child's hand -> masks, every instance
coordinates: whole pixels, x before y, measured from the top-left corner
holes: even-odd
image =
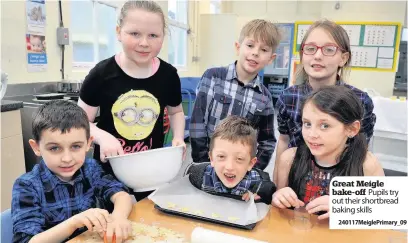
[[[322,215],[319,215],[318,218],[320,220],[324,219],[329,218],[329,197],[328,195],[324,195],[316,198],[308,203],[305,208],[308,212],[310,214],[312,214],[321,211],[326,211],[326,213]]]
[[[173,147],[176,146],[183,146],[183,160],[185,160],[186,154],[186,145],[184,141],[184,140],[176,138],[175,137],[172,141],[172,145]]]
[[[243,200],[247,202],[250,200],[251,194],[250,192],[246,192],[242,197],[242,201]],[[254,196],[254,200],[258,200],[262,198],[261,197],[255,193]]]
[[[121,155],[125,154],[124,153],[123,149],[119,141],[112,135],[106,132],[101,136],[103,137],[99,140],[100,150],[100,158],[102,162],[107,162],[106,157]]]
[[[92,208],[87,210],[72,217],[68,220],[74,225],[75,229],[81,228],[85,225],[87,227],[89,231],[95,231],[102,235],[103,231],[105,231],[107,228],[108,223],[111,221],[111,217],[108,212],[107,210],[95,208]]]
[[[295,192],[289,187],[285,187],[280,189],[273,194],[272,199],[272,205],[283,209],[283,208],[296,207],[304,206],[304,202],[303,201],[299,200]]]
[[[124,242],[130,235],[131,237],[132,231],[131,224],[129,220],[124,218],[116,217],[109,224],[108,222],[106,233],[106,238],[108,243],[114,243],[112,242],[120,243]]]

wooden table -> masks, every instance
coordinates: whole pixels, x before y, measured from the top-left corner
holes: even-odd
[[[286,209],[283,210],[273,207],[265,218],[251,231],[237,229],[182,217],[165,214],[155,209],[152,201],[145,199],[134,205],[129,219],[135,222],[141,222],[147,224],[165,227],[185,234],[186,238],[190,237],[191,233],[195,227],[201,227],[222,232],[274,243],[335,243],[391,243],[390,237],[401,237],[407,235],[404,232],[391,230],[330,230],[328,220],[318,222],[315,216],[312,214],[312,220],[316,224],[309,230],[300,230],[293,227],[288,223],[293,215],[293,211]],[[80,235],[67,243],[79,243],[84,241],[84,236]]]

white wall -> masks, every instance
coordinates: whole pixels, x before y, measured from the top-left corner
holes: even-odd
[[[403,25],[406,21],[406,2],[400,1],[396,2],[388,1],[340,1],[340,9],[336,10],[334,6],[336,2],[327,0],[323,1],[230,1],[224,4],[223,12],[237,15],[237,29],[234,33],[238,33],[244,24],[250,20],[256,18],[264,18],[275,22],[286,23],[292,23],[296,21],[314,21],[322,18],[326,18],[335,21],[386,21],[399,22]],[[390,96],[392,95],[395,78],[395,72],[360,71],[354,70],[350,72],[349,83],[361,89],[366,88],[373,88],[379,92],[384,96]],[[227,49],[225,53],[219,53],[219,55],[231,55]],[[206,38],[219,38],[216,36],[210,36]],[[228,35],[227,29],[224,35]],[[206,41],[204,36],[202,41]]]
[[[1,1],[1,69],[8,73],[10,83],[44,82],[47,81],[56,81],[61,79],[60,68],[61,59],[60,50],[56,42],[56,29],[59,25],[58,2],[56,1],[46,1],[46,13],[47,19],[46,32],[48,67],[48,72],[27,73],[27,57],[25,37],[26,32],[25,1]],[[67,73],[70,72],[70,65],[66,65]],[[65,9],[69,2],[63,2],[63,6]],[[63,12],[64,16],[68,15],[66,11]],[[67,55],[67,64],[69,60]]]
[[[26,21],[25,13],[26,9],[25,1],[21,0],[17,1],[1,1],[1,69],[9,74],[9,84],[60,81],[61,77],[60,66],[61,68],[61,51],[56,42],[56,29],[59,25],[59,18],[58,1],[46,1],[46,33],[47,49],[48,67],[46,72],[41,72],[31,73],[27,71],[27,55],[25,47]],[[189,2],[189,24],[193,30],[193,34],[189,36],[188,47],[187,67],[183,68],[179,70],[179,76],[185,76],[196,75],[198,65],[192,62],[192,55],[197,56],[198,40],[198,33],[195,31],[198,24],[198,5],[193,2]],[[65,80],[84,78],[89,71],[88,69],[72,69],[72,62],[73,60],[72,39],[71,37],[71,44],[65,47]],[[70,28],[71,24],[71,1],[62,1],[64,27]],[[166,61],[168,60],[168,36],[166,36],[159,57]],[[157,1],[162,8],[165,15],[168,11],[168,1]],[[117,6],[119,11],[124,1],[109,0],[111,1],[104,1]]]
[[[236,56],[234,44],[237,35],[236,30],[237,16],[233,14],[224,14],[220,15],[206,14],[201,14],[200,18],[201,20],[201,24],[199,29],[200,35],[206,41],[201,41],[199,49],[200,50],[199,75],[202,75],[208,68],[212,67],[223,66],[233,62]],[[220,49],[223,53],[218,53]],[[214,38],[205,38],[209,36]],[[224,33],[228,30],[228,34]],[[214,26],[218,26],[215,29]]]
[[[200,1],[189,1],[189,23],[192,33],[188,38],[188,46],[187,67],[179,70],[179,76],[202,76],[204,62],[193,62],[192,57],[197,56],[206,62],[213,62],[205,59],[205,55],[213,51],[207,43],[216,43],[216,39],[225,36],[236,39],[242,26],[248,21],[254,18],[264,18],[279,22],[293,22],[299,20],[316,20],[322,18],[327,18],[337,21],[392,21],[406,23],[406,2],[366,1],[355,2],[351,1],[341,1],[341,7],[338,11],[334,9],[335,2],[326,0],[310,2],[300,1],[222,1],[222,11],[237,16],[236,24],[217,34],[211,33],[212,28],[217,29],[217,21],[208,20],[208,16],[201,18],[201,14],[210,14],[209,0]],[[61,56],[59,47],[56,43],[56,29],[59,23],[58,1],[46,1],[47,25],[46,29],[48,64],[48,72],[27,73],[25,42],[26,23],[25,14],[25,1],[1,1],[1,68],[9,73],[10,83],[22,83],[56,81],[61,81],[60,65]],[[376,89],[384,96],[392,95],[395,73],[389,72],[357,71],[353,70],[349,78],[350,83],[360,88],[368,87]],[[83,78],[89,70],[72,70],[72,44],[65,48],[65,69],[66,79],[74,79]],[[70,1],[63,1],[63,7],[64,25],[69,28],[71,15]],[[231,48],[226,48],[216,55],[220,56],[235,57],[233,42]],[[168,60],[168,44],[167,37],[159,56],[164,60]],[[158,2],[167,14],[167,0]],[[208,30],[206,35],[200,34],[200,28]],[[124,1],[109,1],[120,6]],[[213,63],[218,63],[216,58]],[[208,50],[202,48],[208,46]]]
[[[46,72],[27,72],[27,55],[25,47],[26,21],[25,10],[26,12],[26,1],[1,1],[1,66],[2,69],[9,74],[9,84],[23,83],[60,81],[62,77],[60,72],[61,64],[61,48],[57,45],[56,34],[56,30],[59,25],[59,14],[58,1],[46,1],[45,7],[46,11],[46,28],[45,33],[47,44],[47,51],[48,67]],[[73,70],[72,65],[73,58],[72,47],[72,33],[71,36],[71,44],[66,46],[64,55],[65,63],[64,67],[65,71],[65,79],[76,79],[83,78],[88,72],[88,70]],[[71,6],[70,1],[62,1],[62,11],[64,26],[70,29],[71,15]],[[104,1],[120,7],[123,1]],[[163,52],[167,53],[167,48]]]

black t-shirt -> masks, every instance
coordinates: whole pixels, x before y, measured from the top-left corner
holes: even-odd
[[[143,79],[138,79],[131,77],[124,72],[116,62],[114,56],[97,64],[86,77],[80,91],[80,97],[82,101],[91,106],[100,107],[100,115],[97,127],[111,134],[119,140],[123,148],[125,153],[131,153],[163,147],[164,139],[163,119],[164,109],[167,106],[177,107],[181,102],[181,86],[179,77],[176,68],[164,61],[160,59],[160,65],[156,73],[150,77]],[[99,161],[100,159],[100,153],[99,146],[95,144],[94,158]],[[104,169],[112,173],[109,163],[102,163]]]

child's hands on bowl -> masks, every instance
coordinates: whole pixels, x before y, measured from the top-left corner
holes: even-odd
[[[186,156],[186,145],[183,139],[175,138],[173,138],[172,142],[172,146],[174,147],[179,146],[183,146],[183,161],[185,160]]]
[[[116,138],[112,135],[106,132],[100,137],[102,137],[99,142],[98,140],[97,142],[100,146],[100,160],[103,162],[107,162],[106,156],[107,157],[115,156],[119,155],[123,155],[124,153],[122,146],[117,138]]]

